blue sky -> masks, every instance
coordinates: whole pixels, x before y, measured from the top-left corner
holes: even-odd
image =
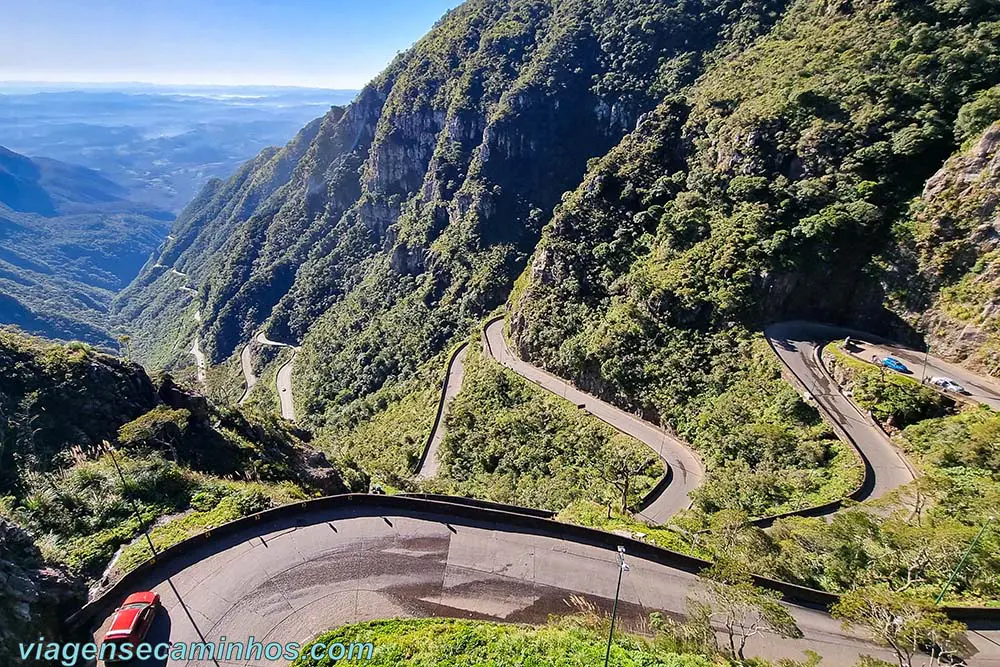
[[[101,82],[133,81],[166,84],[287,85],[357,89],[364,85],[399,52],[421,37],[446,10],[461,4],[459,0],[0,0],[0,81]]]

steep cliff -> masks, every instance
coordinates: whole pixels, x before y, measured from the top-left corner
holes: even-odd
[[[400,56],[345,109],[333,109],[282,150],[260,156],[226,184],[214,184],[185,211],[158,267],[152,263],[117,304],[120,321],[134,325],[138,348],[148,360],[165,363],[182,361],[184,346],[174,345],[182,302],[167,265],[187,274],[198,291],[203,345],[214,362],[226,358],[262,324],[276,338],[304,344],[295,372],[310,420],[406,376],[487,311],[504,302],[561,194],[579,183],[589,160],[607,153],[660,100],[694,81],[709,63],[750,43],[784,8],[780,0],[679,2],[675,0],[648,2],[560,0],[469,1],[443,18],[428,35]]]
[[[554,215],[516,292],[512,328],[522,354],[616,401],[670,419],[692,437],[702,428],[699,415],[712,397],[735,385],[748,363],[747,340],[766,322],[795,316],[838,321],[916,341],[921,334],[886,307],[898,289],[913,288],[917,267],[898,246],[893,227],[905,221],[907,205],[957,146],[953,127],[962,105],[997,82],[998,11],[995,4],[848,2],[796,2],[769,33],[747,50],[710,68],[681,100],[667,100],[593,168]],[[975,243],[959,229],[965,243]]]
[[[924,289],[919,293],[926,301],[900,300],[901,304],[915,307],[901,309],[917,328],[928,333],[928,342],[935,354],[946,356],[996,377],[1000,377],[1000,211],[1000,123],[994,123],[964,151],[954,156],[927,181],[924,191],[911,207],[911,223],[902,228],[904,243],[916,261]],[[1000,118],[1000,109],[994,116]]]

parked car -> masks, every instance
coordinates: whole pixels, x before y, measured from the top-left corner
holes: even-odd
[[[882,359],[883,366],[902,373],[908,373],[910,372],[907,366],[899,360],[890,356]]]
[[[144,640],[161,605],[159,594],[152,592],[139,592],[128,596],[122,605],[115,612],[110,626],[104,637],[104,643],[113,643],[119,645],[130,644],[134,648]],[[115,655],[121,655],[117,649]]]
[[[930,383],[944,390],[956,393],[965,394],[966,390],[963,386],[951,379],[946,377],[932,377]]]

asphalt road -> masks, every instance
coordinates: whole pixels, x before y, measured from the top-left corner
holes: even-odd
[[[204,354],[200,348],[200,344],[199,340],[196,336],[193,342],[190,352],[195,358],[197,371],[197,378],[198,382],[204,384],[206,380],[206,359]]]
[[[660,428],[578,389],[564,380],[535,367],[525,362],[512,353],[508,346],[503,333],[504,320],[498,320],[487,326],[486,331],[489,352],[500,363],[526,379],[576,404],[589,413],[642,442],[656,453],[670,466],[673,476],[671,483],[640,515],[652,524],[662,524],[678,512],[690,506],[689,494],[701,483],[704,476],[704,469],[697,455],[680,440],[668,434]]]
[[[874,342],[865,338],[863,333],[852,337],[852,341],[858,342],[856,356],[863,361],[870,362],[873,354],[881,358],[892,356],[903,361],[910,371],[907,375],[918,381],[924,379],[928,380],[935,377],[947,377],[961,384],[967,391],[965,398],[987,405],[995,410],[1000,410],[1000,385],[996,380],[984,378],[961,367],[930,355],[926,356],[926,368],[924,354],[895,344],[882,341]]]
[[[281,414],[284,419],[291,421],[296,421],[293,395],[292,390],[292,374],[294,361],[297,354],[297,349],[292,348],[292,357],[278,369],[276,380],[276,384],[279,397]]]
[[[464,363],[468,350],[466,346],[456,354],[448,370],[444,393],[444,405],[441,417],[438,421],[434,431],[431,436],[427,452],[421,467],[416,476],[419,479],[430,479],[437,475],[440,468],[439,451],[446,432],[446,421],[445,417],[452,400],[460,393],[464,378]]]
[[[245,389],[241,397],[238,402],[241,406],[248,400],[250,393],[255,386],[259,379],[255,374],[252,367],[251,343],[248,343],[242,348],[240,358],[242,371],[245,383]]]
[[[267,523],[175,561],[162,562],[156,574],[136,587],[160,592],[164,606],[148,637],[151,642],[219,640],[244,641],[251,635],[260,642],[306,642],[328,629],[347,623],[383,618],[438,616],[514,622],[543,623],[550,614],[573,613],[570,596],[580,596],[609,612],[617,579],[617,558],[615,552],[518,530],[501,524],[484,524],[428,514],[366,516],[363,509],[312,512],[292,522]],[[751,643],[749,653],[774,658],[802,658],[806,648],[821,653],[824,666],[854,665],[860,653],[889,658],[884,651],[843,630],[829,615],[810,608],[788,607],[805,635],[804,640],[786,640],[766,634]],[[686,599],[702,590],[699,578],[686,572],[632,557],[623,580],[620,628],[627,629],[654,611],[683,614]],[[278,661],[207,661],[169,662],[173,665],[278,665]],[[992,652],[973,664],[1000,665],[1000,650],[985,637],[973,640]],[[98,641],[110,621],[110,616],[93,626]]]
[[[276,385],[282,417],[290,421],[295,421],[295,413],[292,383],[293,364],[299,348],[285,343],[278,342],[268,339],[264,332],[259,332],[255,338],[256,342],[266,346],[289,348],[292,352],[292,357],[279,368],[276,379]],[[242,404],[248,398],[250,391],[256,383],[258,379],[252,371],[250,346],[249,342],[241,352],[241,365],[244,376],[246,387],[245,391],[239,402]]]
[[[151,577],[135,587],[160,591],[165,607],[150,635],[150,641],[244,640],[251,635],[263,642],[307,641],[322,631],[346,623],[379,618],[440,616],[518,622],[542,622],[551,614],[572,613],[571,596],[580,596],[609,611],[617,574],[615,553],[502,524],[485,524],[425,513],[370,516],[361,508],[315,512],[279,522],[264,523],[173,561],[162,562]],[[857,332],[812,323],[790,322],[770,326],[766,333],[784,363],[804,385],[827,417],[852,438],[876,473],[869,497],[877,497],[913,478],[891,443],[837,389],[818,363],[815,352],[824,343]],[[651,508],[656,516],[666,517],[687,505],[687,494],[701,479],[701,465],[688,449],[652,425],[577,390],[565,382],[518,360],[508,349],[500,321],[487,328],[487,340],[498,361],[533,382],[572,401],[649,445],[675,468],[675,481]],[[801,659],[806,648],[824,656],[823,665],[853,665],[862,653],[889,659],[889,655],[846,631],[827,614],[812,609],[789,606],[806,638],[795,641],[766,636],[752,642],[749,653],[765,657]],[[702,590],[700,580],[692,574],[632,557],[622,590],[624,629],[653,612],[683,613],[686,599]],[[1000,631],[970,633],[978,653],[969,664],[1000,667]],[[279,394],[291,398],[289,361],[279,374]],[[202,661],[170,664],[251,665],[280,663]],[[94,635],[99,638],[110,619],[106,617]],[[462,382],[449,381],[449,391],[456,391]],[[287,393],[280,391],[282,381],[289,385]]]
[[[873,477],[866,489],[864,499],[877,498],[896,488],[911,482],[914,478],[902,455],[892,444],[882,431],[847,398],[842,394],[834,381],[821,366],[816,354],[817,350],[830,341],[859,334],[851,330],[815,323],[794,321],[775,324],[766,328],[765,333],[781,360],[805,387],[829,422],[842,429],[858,449],[873,473]]]

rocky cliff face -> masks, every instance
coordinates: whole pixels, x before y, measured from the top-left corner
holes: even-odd
[[[661,99],[693,81],[712,57],[740,48],[768,27],[785,5],[781,0],[735,3],[720,0],[588,3],[577,0],[471,0],[444,17],[427,36],[400,57],[347,108],[335,110],[306,129],[288,148],[258,158],[226,185],[215,184],[184,213],[164,257],[189,274],[198,290],[203,346],[214,361],[226,358],[261,325],[277,337],[304,342],[295,380],[313,400],[304,411],[315,414],[366,395],[406,375],[484,313],[503,302],[536,243],[548,213],[582,177],[588,160],[606,153]],[[118,305],[122,322],[133,323],[147,359],[165,360],[176,331],[155,324],[177,316],[179,306],[162,296],[175,289],[164,269],[151,266]],[[278,163],[293,165],[280,185]]]
[[[0,661],[4,664],[19,664],[21,656],[17,652],[17,644],[22,641],[36,641],[40,635],[51,641],[67,638],[63,633],[64,620],[86,600],[86,591],[79,583],[72,580],[67,573],[44,562],[32,541],[22,529],[0,517]]]
[[[1000,209],[1000,123],[995,123],[967,150],[954,156],[928,180],[921,196],[914,204],[914,247],[921,273],[930,294],[930,307],[921,313],[910,312],[918,327],[929,333],[929,341],[935,353],[958,361],[1000,378]]]
[[[957,294],[981,289],[994,273],[989,264],[995,237],[991,199],[972,195],[980,178],[987,193],[990,138],[939,176],[933,174],[957,146],[953,128],[962,106],[996,83],[995,39],[978,30],[979,22],[997,20],[995,11],[974,17],[944,3],[892,4],[869,2],[833,3],[794,2],[772,31],[741,53],[715,63],[682,97],[665,100],[611,152],[593,165],[581,184],[556,211],[515,294],[511,328],[520,353],[610,399],[681,421],[690,406],[726,385],[726,377],[745,364],[739,345],[769,321],[797,317],[841,322],[913,341],[921,333],[888,308],[907,293],[932,299],[942,286],[940,280],[921,293],[921,266],[934,264],[902,251],[907,206],[930,177],[926,198],[943,203],[958,197],[969,203],[967,221],[958,226],[925,210],[922,225],[954,236],[955,249],[946,255],[976,275],[941,292],[970,310],[963,325],[991,322],[991,299]],[[962,72],[939,66],[967,49],[982,55],[967,61]],[[941,247],[933,233],[923,233],[928,249]]]

